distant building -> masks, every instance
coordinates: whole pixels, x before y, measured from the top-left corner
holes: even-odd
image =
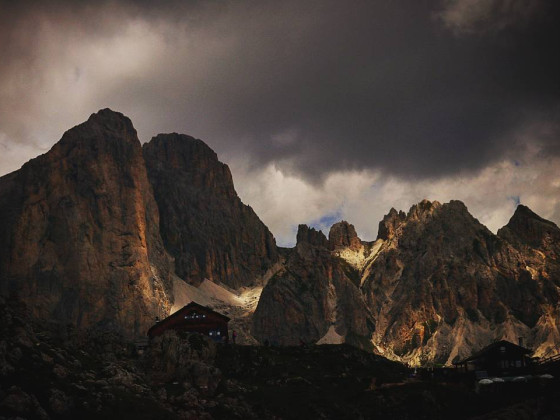
[[[471,371],[487,372],[488,375],[495,376],[504,376],[513,375],[526,368],[530,365],[532,351],[524,347],[517,345],[505,340],[502,340],[489,345],[467,358],[453,364],[458,368],[466,372]]]
[[[148,336],[151,338],[161,335],[167,330],[171,329],[179,331],[197,332],[208,336],[219,343],[228,339],[228,324],[230,318],[204,306],[200,305],[195,302],[191,302],[166,318],[158,322],[148,330]]]

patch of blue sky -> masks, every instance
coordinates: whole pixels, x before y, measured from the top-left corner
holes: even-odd
[[[330,228],[333,224],[342,220],[342,209],[337,210],[326,214],[317,219],[311,221],[306,223],[308,226],[321,231],[328,237],[328,235]],[[290,248],[296,246],[296,238],[298,227],[298,225],[293,225],[291,229],[293,236],[293,240],[287,241],[279,241],[277,238],[277,244],[282,247],[286,247]]]
[[[513,196],[507,196],[508,200],[510,200],[514,203],[516,207],[520,204],[520,197],[519,195],[515,195]]]
[[[322,230],[328,237],[328,231],[333,224],[340,221],[342,218],[342,210],[340,209],[338,210],[324,215],[318,219],[314,220],[309,223],[309,226],[314,228],[318,230]]]

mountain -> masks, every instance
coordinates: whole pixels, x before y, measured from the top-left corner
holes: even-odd
[[[97,327],[113,329],[129,337],[143,336],[157,317],[164,317],[195,294],[220,306],[228,290],[207,286],[208,281],[219,283],[234,290],[247,286],[255,286],[238,299],[239,324],[246,324],[263,283],[278,265],[279,257],[273,236],[250,207],[244,205],[236,194],[229,169],[206,144],[189,136],[174,134],[160,134],[142,148],[131,121],[122,114],[105,109],[93,115],[84,123],[69,130],[49,152],[27,163],[19,170],[0,178],[0,294],[24,301],[36,319],[54,320],[74,325],[83,330]],[[200,286],[204,283],[204,289],[198,295],[191,286]]]
[[[229,167],[218,160],[216,153],[203,142],[186,135],[172,134],[160,134],[144,145],[143,151],[149,178],[153,187],[160,214],[160,230],[166,249],[174,257],[177,276],[192,284],[199,284],[205,279],[224,284],[232,288],[255,285],[279,259],[274,237],[250,207],[243,204],[236,193]]]
[[[496,236],[471,216],[464,204],[458,201],[442,204],[435,202],[424,201],[412,207],[406,216],[390,216],[385,218],[387,233],[371,272],[364,280],[362,290],[376,318],[376,330],[373,340],[379,351],[392,357],[415,362],[430,360],[445,364],[469,355],[472,351],[502,337],[516,343],[521,336],[529,346],[534,346],[538,320],[547,313],[542,305],[558,300],[557,292],[547,278],[532,278],[524,262],[524,256],[509,243]]]
[[[322,251],[316,255],[307,252],[308,266],[298,265],[288,258],[286,275],[272,279],[264,289],[254,318],[255,328],[260,338],[279,329],[286,344],[307,331],[307,337],[313,340],[326,332],[326,323],[318,324],[314,335],[302,327],[313,320],[333,318],[332,311],[325,311],[325,293],[301,293],[300,289],[323,290],[332,287],[331,273],[344,273],[344,284],[352,283],[356,288],[337,301],[336,319],[338,324],[351,325],[356,318],[356,311],[366,314],[370,342],[377,352],[391,358],[416,364],[430,362],[449,364],[468,355],[495,340],[504,338],[517,343],[519,337],[540,356],[554,354],[559,343],[558,284],[560,280],[556,255],[558,227],[524,208],[519,208],[509,224],[496,236],[471,216],[463,203],[456,201],[444,204],[424,200],[405,213],[393,209],[381,220],[377,241],[369,243],[360,241],[351,225],[344,221],[334,225],[327,241],[325,237],[315,241]],[[354,336],[342,333],[338,341],[352,341]],[[289,317],[294,307],[298,308],[298,317]],[[324,261],[331,261],[331,265],[322,269]],[[362,336],[361,347],[368,348]],[[285,307],[285,316],[280,310]]]
[[[273,276],[263,290],[253,318],[253,335],[262,342],[266,340],[284,345],[295,345],[302,342],[339,343],[346,342],[372,350],[369,341],[373,325],[369,311],[360,292],[358,281],[351,266],[330,252],[330,243],[323,233],[305,225],[299,225],[296,247],[288,253],[282,269]]]
[[[560,228],[520,204],[509,222],[495,235],[470,214],[465,205],[457,200],[442,204],[425,200],[411,207],[407,213],[391,209],[379,224],[378,238],[372,242],[361,241],[352,225],[344,220],[332,226],[328,235],[300,224],[294,249],[278,249],[271,233],[249,206],[244,205],[236,194],[230,170],[204,142],[181,134],[160,134],[142,147],[130,119],[106,108],[65,133],[50,151],[26,163],[21,169],[0,178],[0,296],[25,303],[36,320],[75,325],[82,331],[97,328],[114,330],[129,338],[145,334],[157,315],[162,318],[193,299],[229,315],[243,343],[268,342],[290,345],[302,342],[323,344],[348,343],[399,360],[416,364],[453,362],[500,338],[515,342],[520,338],[540,356],[554,355],[560,343]]]
[[[0,178],[0,288],[3,294],[16,296],[25,302],[35,317],[47,320],[53,319],[83,328],[99,326],[118,329],[127,335],[142,334],[153,323],[154,317],[168,312],[173,300],[170,281],[170,267],[159,233],[159,213],[146,172],[141,146],[131,120],[106,108],[93,115],[84,123],[69,130],[49,152],[30,161],[17,171]]]
[[[521,251],[526,251],[530,249],[542,252],[549,258],[556,261],[560,256],[560,230],[557,225],[552,222],[542,218],[523,205],[518,205],[514,214],[506,226],[505,226],[498,231],[498,235],[509,242],[514,246]]]

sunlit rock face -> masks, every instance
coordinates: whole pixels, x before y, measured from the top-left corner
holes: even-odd
[[[525,344],[537,351],[537,355],[550,354],[551,343],[559,344],[557,307],[559,279],[555,261],[553,271],[543,264],[530,246],[523,248],[513,246],[503,235],[496,236],[469,214],[463,203],[455,201],[446,204],[424,201],[412,207],[405,218],[393,212],[384,219],[388,228],[380,233],[386,240],[371,268],[371,272],[363,281],[362,291],[373,314],[376,324],[373,340],[377,350],[388,356],[413,363],[429,362],[450,363],[455,359],[464,357],[494,340],[503,338],[515,342],[522,336]],[[547,242],[542,236],[558,229],[539,218],[546,228],[518,229],[517,226],[533,226],[533,222],[523,223],[514,215],[512,226],[506,230],[516,229],[523,238],[530,237],[533,244]]]
[[[228,166],[218,160],[216,153],[203,142],[186,135],[172,134],[160,134],[144,145],[143,150],[150,180],[153,186],[161,217],[160,229],[167,251],[174,257],[176,273],[190,284],[200,284],[204,278],[235,288],[256,284],[279,259],[274,237],[250,207],[243,204],[236,193]]]
[[[25,164],[20,170],[0,178],[0,285],[3,294],[13,293],[26,302],[34,316],[45,319],[55,319],[82,327],[105,326],[120,330],[127,336],[144,335],[157,314],[167,314],[172,302],[169,265],[159,233],[159,215],[146,172],[141,146],[131,121],[121,114],[105,109],[91,116],[88,121],[69,130],[49,152]]]
[[[283,268],[272,277],[263,291],[253,319],[253,335],[262,342],[266,340],[283,345],[295,345],[302,341],[307,343],[311,342],[334,343],[347,342],[366,349],[371,349],[369,338],[373,329],[372,320],[359,289],[359,281],[358,272],[342,259],[332,254],[329,242],[323,233],[305,225],[299,225],[296,247],[288,253]]]
[[[393,208],[391,208],[388,214],[384,216],[383,220],[379,224],[378,235],[378,239],[387,240],[393,237],[395,233],[398,228],[406,219],[406,214],[402,211],[398,212]]]
[[[349,249],[353,251],[358,251],[362,249],[363,245],[358,236],[353,225],[345,221],[341,221],[341,222],[334,224],[329,231],[329,245],[331,250],[340,249]]]
[[[560,272],[556,257],[559,233],[558,227],[536,215],[526,208],[520,207],[508,225],[495,235],[473,217],[462,202],[456,201],[444,204],[424,200],[411,208],[407,214],[392,209],[380,224],[378,240],[370,243],[360,241],[350,224],[342,222],[333,225],[327,241],[322,233],[300,225],[297,245],[287,259],[283,270],[274,277],[264,289],[254,319],[254,328],[258,339],[273,338],[281,343],[294,343],[300,338],[321,343],[328,339],[346,341],[353,337],[369,338],[374,350],[388,357],[414,364],[435,363],[449,364],[498,339],[505,339],[517,343],[519,338],[539,356],[556,353],[560,341],[558,312]],[[333,330],[332,325],[344,326]]]

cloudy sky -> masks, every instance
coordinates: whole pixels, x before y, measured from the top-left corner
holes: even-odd
[[[182,132],[205,140],[231,168],[238,193],[273,231],[280,245],[293,245],[297,224],[304,223],[325,229],[340,218],[352,222],[363,239],[375,239],[378,223],[391,207],[404,210],[424,198],[443,201],[460,198],[480,221],[494,231],[507,222],[519,201],[543,216],[560,224],[560,25],[560,2],[553,0],[397,0],[360,1],[268,0],[131,1],[0,1],[0,176],[17,169],[27,160],[47,151],[67,130],[101,108],[109,107],[131,117],[143,143],[159,132]]]

